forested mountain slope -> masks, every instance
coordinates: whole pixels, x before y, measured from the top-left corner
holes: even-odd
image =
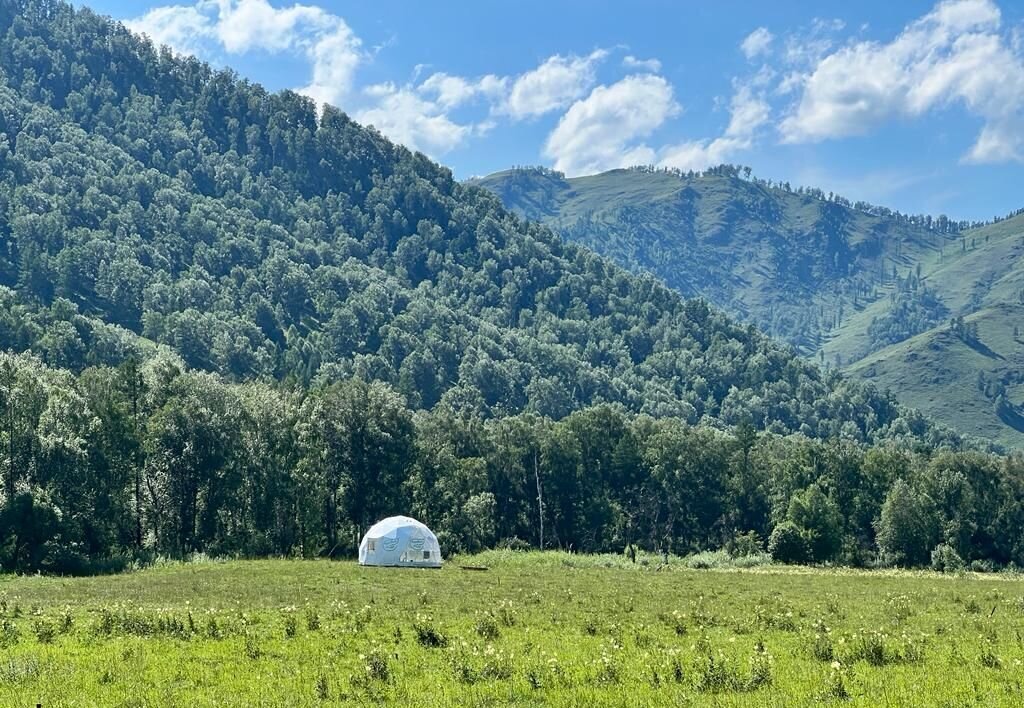
[[[449,171],[380,137],[330,107],[320,117],[311,101],[290,93],[271,94],[232,75],[155,48],[105,19],[51,1],[0,4],[0,61],[4,74],[0,96],[0,275],[9,308],[25,308],[3,331],[3,346],[40,351],[48,364],[78,370],[87,364],[116,361],[139,336],[177,351],[189,367],[218,373],[231,380],[290,379],[302,384],[355,376],[392,383],[415,407],[431,408],[441,400],[460,410],[496,415],[527,410],[557,418],[588,404],[617,401],[632,411],[733,424],[749,419],[761,428],[869,439],[886,432],[902,414],[885,396],[822,373],[748,327],[737,325],[699,301],[686,302],[651,278],[638,277],[509,213],[486,191],[454,182]]]
[[[548,223],[570,240],[587,245],[637,272],[651,272],[682,294],[702,297],[736,317],[795,345],[806,356],[890,388],[899,399],[962,431],[1011,445],[1024,444],[1018,428],[1007,424],[1006,403],[1015,401],[1014,358],[955,357],[941,342],[956,343],[944,335],[952,318],[972,316],[985,323],[983,329],[1003,333],[1011,350],[1015,347],[1016,308],[1024,301],[1024,272],[1020,259],[1024,246],[1024,216],[1018,215],[979,227],[942,218],[913,217],[810,190],[763,182],[733,166],[721,166],[699,174],[630,169],[571,179],[545,169],[519,168],[473,181],[495,192],[515,212]],[[926,341],[928,351],[916,351]]]
[[[159,554],[350,554],[367,524],[397,512],[420,516],[439,532],[446,550],[474,550],[499,543],[619,551],[628,542],[683,551],[712,547],[765,548],[787,561],[928,563],[934,550],[942,563],[1024,564],[1021,460],[973,451],[960,437],[866,385],[848,382],[721,313],[511,214],[487,190],[457,183],[447,169],[293,93],[271,94],[231,74],[153,47],[114,22],[52,0],[0,0],[0,349],[0,421],[0,570],[77,572],[114,568]]]
[[[640,169],[616,170],[596,175],[569,179],[548,170],[530,168],[508,170],[474,181],[499,195],[507,206],[525,217],[548,223],[570,240],[584,244],[635,271],[649,271],[685,296],[702,297],[730,314],[798,347],[806,355],[813,355],[859,311],[874,302],[885,303],[920,262],[933,260],[954,241],[953,224],[912,219],[883,210],[874,213],[814,190],[793,190],[787,185],[772,186],[730,165],[698,173],[679,173]],[[842,351],[836,354],[855,359],[854,352]]]

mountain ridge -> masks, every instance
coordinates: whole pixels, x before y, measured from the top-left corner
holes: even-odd
[[[581,242],[636,272],[650,272],[683,295],[701,297],[735,317],[794,345],[803,355],[861,378],[867,370],[856,363],[929,331],[942,332],[952,318],[970,315],[990,303],[1016,301],[1024,291],[1024,275],[1018,259],[1024,250],[1024,216],[1019,211],[985,224],[950,221],[944,217],[914,217],[811,190],[774,186],[735,166],[722,166],[698,174],[635,168],[570,179],[547,169],[515,168],[473,181],[497,194],[516,213],[548,223],[569,240]],[[1010,445],[1024,444],[1017,431],[963,423],[936,402],[939,395],[905,394],[912,406],[926,401],[925,411],[948,425]],[[905,375],[898,374],[874,380],[900,397],[904,392]],[[973,378],[976,370],[959,373]]]

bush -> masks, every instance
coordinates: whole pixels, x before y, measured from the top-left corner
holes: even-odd
[[[478,616],[475,625],[475,630],[478,636],[488,640],[494,640],[500,637],[500,630],[497,621],[493,615],[488,612]]]
[[[7,648],[17,643],[20,637],[20,632],[13,621],[4,618],[0,620],[0,648]]]
[[[448,646],[448,640],[446,636],[434,626],[432,618],[424,615],[418,615],[414,624],[414,630],[416,633],[418,642],[421,646],[429,648],[444,648]]]
[[[532,549],[532,547],[530,543],[514,536],[512,537],[503,539],[499,542],[498,547],[500,549],[515,551],[528,551]]]
[[[738,558],[759,555],[764,552],[764,546],[763,541],[760,536],[756,531],[750,531],[745,533],[735,532],[726,545],[726,549],[732,558]]]
[[[807,542],[799,527],[791,521],[784,521],[774,528],[769,539],[768,550],[773,559],[780,562],[794,564],[805,563],[809,557]]]
[[[955,572],[963,570],[964,566],[964,562],[957,552],[950,546],[946,544],[940,544],[931,552],[931,566],[933,570],[944,572]]]
[[[983,573],[991,573],[996,572],[996,565],[991,559],[975,559],[970,562],[969,567],[972,572]]]
[[[683,565],[690,569],[750,568],[770,564],[773,559],[762,551],[744,555],[733,556],[724,549],[713,551],[702,551],[686,557],[683,561]]]

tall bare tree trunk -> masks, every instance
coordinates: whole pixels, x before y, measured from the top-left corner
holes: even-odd
[[[537,491],[538,516],[539,520],[539,544],[540,550],[544,550],[544,535],[543,508],[542,489],[539,474],[539,465],[538,452],[535,446],[534,453],[534,465],[535,479]]]

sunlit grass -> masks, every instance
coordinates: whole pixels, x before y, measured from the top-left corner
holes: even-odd
[[[854,573],[761,566],[755,570],[721,570],[701,560],[696,571],[677,558],[664,568],[657,556],[642,556],[635,565],[622,557],[494,552],[455,559],[440,571],[361,568],[351,562],[274,561],[174,563],[119,576],[73,579],[36,577],[0,578],[0,705],[310,705],[388,703],[417,706],[470,705],[796,705],[841,702],[864,705],[1020,705],[1024,700],[1024,583],[1013,576]],[[487,573],[461,570],[458,565],[489,565]]]

